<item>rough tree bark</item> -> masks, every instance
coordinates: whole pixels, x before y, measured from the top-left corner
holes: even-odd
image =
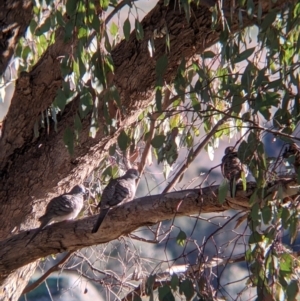
[[[142,23],[145,34],[144,41],[136,41],[135,32],[131,34],[129,42],[123,41],[114,49],[112,54],[115,66],[114,83],[117,87],[123,104],[127,109],[119,121],[119,129],[108,136],[104,133],[103,123],[102,102],[99,107],[99,129],[94,139],[89,137],[89,121],[86,117],[82,122],[83,128],[74,155],[70,157],[62,140],[64,129],[68,126],[72,127],[77,106],[74,102],[66,107],[58,124],[57,133],[52,128],[49,134],[42,133],[38,139],[34,139],[33,132],[33,124],[39,117],[40,112],[46,109],[54,99],[57,89],[61,84],[62,79],[59,70],[59,56],[68,54],[68,50],[72,45],[64,45],[59,34],[56,42],[45,54],[29,74],[22,74],[16,85],[16,91],[8,114],[5,119],[3,126],[3,134],[0,140],[0,198],[1,202],[0,219],[0,237],[8,246],[14,230],[27,230],[37,226],[37,217],[41,215],[45,205],[45,200],[63,192],[84,179],[99,163],[106,153],[110,145],[115,142],[120,130],[134,123],[138,115],[152,100],[152,96],[155,79],[155,68],[157,59],[165,53],[165,38],[155,39],[156,52],[153,58],[149,57],[147,44],[155,29],[161,30],[166,24],[170,37],[171,49],[168,55],[168,68],[164,79],[167,83],[175,76],[177,68],[183,57],[187,60],[214,44],[219,38],[220,30],[211,30],[211,13],[208,6],[215,1],[201,1],[202,5],[194,8],[189,24],[183,11],[172,7],[168,8],[163,5],[163,1],[159,1],[157,5],[145,18]],[[32,263],[0,278],[0,300],[17,300],[28,281],[37,264]],[[263,17],[272,7],[280,9],[287,3],[281,0],[273,4],[263,1]],[[231,26],[231,33],[240,30],[236,9]],[[254,19],[248,19],[244,13],[243,27],[256,23]],[[254,1],[257,6],[258,0]],[[24,249],[23,253],[29,252]]]

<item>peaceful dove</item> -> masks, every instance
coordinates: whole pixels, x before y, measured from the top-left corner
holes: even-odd
[[[234,182],[236,184],[241,181],[242,175],[242,171],[247,178],[248,172],[247,166],[241,163],[240,159],[239,159],[236,151],[234,151],[234,147],[230,146],[225,149],[225,154],[222,159],[221,169],[223,177],[229,180],[230,188],[230,193],[231,197],[235,197],[234,188]]]
[[[27,246],[39,233],[41,231],[48,225],[53,222],[58,222],[62,221],[75,219],[77,217],[83,206],[83,202],[86,191],[84,185],[75,185],[70,192],[61,195],[50,200],[46,208],[45,214],[39,218],[40,223],[41,222],[40,226],[33,235],[26,245]]]
[[[118,178],[110,180],[110,181],[103,191],[102,195],[101,200],[97,207],[101,210],[97,221],[92,229],[92,233],[96,233],[101,225],[107,214],[109,210],[113,207],[130,201],[134,198],[136,191],[136,180],[139,176],[139,172],[135,169],[129,169],[124,175]]]
[[[288,157],[292,156],[296,157],[294,159],[293,165],[294,165],[295,172],[298,173],[300,165],[300,150],[299,146],[295,143],[292,143],[286,148],[282,156],[284,157],[282,158],[290,158]]]

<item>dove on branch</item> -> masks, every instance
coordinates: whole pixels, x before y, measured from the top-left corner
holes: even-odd
[[[139,172],[135,169],[129,169],[124,175],[118,178],[110,180],[110,181],[103,191],[100,203],[98,204],[97,208],[100,208],[100,213],[97,221],[92,229],[92,233],[96,233],[101,225],[110,209],[115,206],[131,201],[134,197],[136,192],[136,181],[139,177]]]
[[[83,206],[84,196],[86,193],[85,187],[82,185],[77,185],[69,192],[61,195],[50,200],[46,208],[45,214],[38,219],[41,223],[39,227],[28,242],[26,246],[48,225],[53,222],[58,222],[62,221],[75,219],[77,217]]]
[[[243,172],[246,178],[248,174],[248,169],[246,165],[241,163],[241,162],[236,151],[234,151],[234,147],[230,146],[225,149],[225,154],[222,159],[221,169],[223,177],[227,179],[229,181],[230,187],[230,193],[231,197],[235,197],[235,187],[234,183],[236,184],[241,181]]]

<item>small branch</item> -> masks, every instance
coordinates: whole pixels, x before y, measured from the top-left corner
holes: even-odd
[[[105,24],[107,25],[114,15],[124,7],[124,6],[129,5],[129,2],[134,2],[139,0],[133,0],[129,1],[127,0],[123,0],[123,1],[119,3],[114,7],[113,11],[109,14],[105,20]]]
[[[223,265],[236,263],[245,261],[245,256],[234,256],[236,257],[218,258],[213,258],[208,262],[190,266],[189,265],[183,266],[185,265],[176,265],[171,268],[166,270],[166,272],[158,273],[157,272],[156,277],[157,281],[153,285],[153,290],[157,289],[165,284],[170,285],[170,275],[179,271],[182,278],[183,274],[187,276],[192,274],[193,276],[197,272],[202,271],[207,268],[211,268]],[[125,296],[121,301],[125,301],[134,300],[134,295],[142,297],[145,296],[145,284],[147,280],[147,277],[144,277],[140,279],[142,283],[132,291]],[[178,266],[178,271],[177,269]]]
[[[73,253],[74,252],[68,252],[65,257],[62,258],[58,263],[53,266],[37,280],[33,283],[30,285],[29,285],[23,290],[22,295],[26,294],[35,289],[40,285],[54,272],[60,270],[62,266],[70,257]]]
[[[189,165],[197,156],[208,142],[211,138],[214,135],[221,125],[225,123],[225,122],[229,117],[230,116],[225,116],[220,120],[218,121],[216,125],[212,128],[211,132],[207,134],[207,135],[204,139],[199,145],[193,153],[193,160],[191,161],[189,157],[188,157],[186,162],[185,162],[177,173],[169,183],[166,187],[162,193],[165,193],[170,191],[176,184],[181,176],[187,169]]]

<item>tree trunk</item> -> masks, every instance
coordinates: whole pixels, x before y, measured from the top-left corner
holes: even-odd
[[[32,18],[32,12],[33,4],[31,0],[2,0],[0,3],[0,75],[2,75],[7,67],[10,60],[14,52],[16,46],[21,36],[23,36]]]
[[[64,131],[68,126],[72,128],[77,107],[76,101],[66,107],[57,126],[57,133],[51,127],[50,132],[41,131],[39,139],[34,138],[33,131],[34,124],[40,117],[40,113],[51,104],[62,81],[59,69],[59,57],[67,54],[73,45],[62,43],[62,33],[58,34],[56,43],[50,47],[29,74],[23,73],[18,81],[9,112],[3,124],[3,134],[0,141],[0,198],[1,202],[0,219],[0,238],[8,245],[13,231],[31,229],[37,227],[37,217],[41,215],[45,206],[45,200],[62,193],[83,180],[99,163],[118,136],[121,130],[133,124],[142,110],[148,106],[152,100],[153,90],[156,79],[155,68],[157,59],[165,53],[165,38],[158,38],[154,40],[156,51],[152,59],[149,55],[147,45],[155,30],[161,30],[166,24],[170,37],[170,51],[168,55],[168,66],[164,80],[169,83],[174,77],[178,66],[184,57],[187,61],[194,55],[201,52],[218,41],[220,30],[211,30],[211,13],[208,7],[212,1],[201,1],[202,6],[194,7],[188,24],[183,9],[163,6],[163,1],[159,1],[157,5],[145,18],[142,23],[144,29],[145,37],[143,41],[137,41],[133,32],[128,43],[124,40],[114,49],[112,55],[115,66],[114,82],[121,97],[122,104],[126,110],[119,121],[119,129],[106,136],[104,129],[103,100],[100,100],[98,115],[99,129],[94,140],[88,136],[90,123],[87,118],[82,121],[82,130],[73,156],[71,158],[62,140]],[[0,298],[4,300],[17,300],[37,264],[32,263],[7,274],[3,274],[0,284]],[[231,26],[231,33],[240,30],[237,8]],[[243,28],[254,23],[255,19],[248,19],[244,13]],[[29,252],[32,247],[18,249],[18,256],[22,257]],[[263,2],[263,16],[270,10],[270,2]],[[286,2],[281,0],[272,5],[280,9]],[[63,251],[64,246],[55,247],[56,252]],[[91,240],[91,244],[101,242]],[[230,10],[225,8],[225,12]]]

